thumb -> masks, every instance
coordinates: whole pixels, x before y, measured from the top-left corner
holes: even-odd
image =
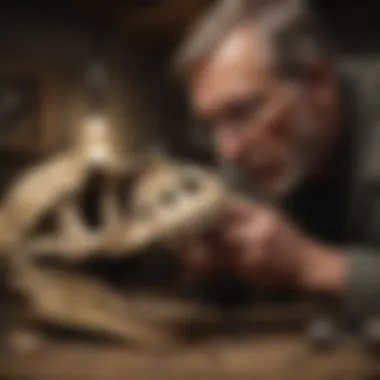
[[[258,204],[251,200],[248,200],[242,197],[236,196],[230,198],[229,205],[229,213],[233,220],[239,220],[253,217],[256,213],[259,207]]]

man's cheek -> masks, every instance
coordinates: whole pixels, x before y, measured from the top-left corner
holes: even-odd
[[[316,137],[315,135],[317,131],[318,119],[313,113],[311,107],[305,102],[300,102],[297,111],[294,116],[293,123],[293,141],[298,144],[304,144],[312,141]]]
[[[280,140],[284,142],[288,141],[294,133],[295,125],[298,121],[299,117],[298,114],[297,105],[293,103],[290,103],[282,108],[274,112],[270,128],[270,133],[273,138]]]

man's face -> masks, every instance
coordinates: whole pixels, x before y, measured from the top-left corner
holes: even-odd
[[[307,173],[323,150],[326,128],[321,126],[324,122],[323,107],[316,107],[315,97],[304,84],[291,83],[281,78],[275,73],[270,64],[268,47],[259,34],[248,28],[241,27],[231,32],[191,75],[189,83],[190,95],[195,111],[211,135],[221,159],[239,169],[250,181],[255,188],[276,199],[285,196]]]

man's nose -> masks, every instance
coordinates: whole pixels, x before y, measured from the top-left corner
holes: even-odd
[[[226,134],[219,134],[217,141],[218,148],[220,156],[225,160],[233,162],[238,161],[243,149],[242,144],[239,138]]]

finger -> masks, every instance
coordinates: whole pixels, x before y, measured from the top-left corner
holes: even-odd
[[[241,197],[240,197],[235,196],[230,198],[230,211],[235,214],[238,215],[244,215],[248,213],[251,213],[255,206],[254,202],[249,202]]]
[[[224,236],[223,234],[223,239],[226,244],[236,246],[245,246],[252,237],[252,241],[254,237],[252,233],[250,226],[238,224],[236,225],[232,225],[227,229],[226,230]]]
[[[269,218],[261,218],[258,222],[253,225],[247,224],[231,228],[225,238],[226,238],[232,250],[234,248],[236,253],[235,262],[238,272],[245,273],[245,272],[255,274],[261,273],[268,259],[268,240],[268,234],[270,223]]]
[[[242,198],[231,198],[229,206],[229,221],[234,222],[243,221],[252,218],[261,213],[265,210],[264,206],[260,204],[253,201],[248,201]]]
[[[235,246],[241,246],[247,249],[247,245],[254,244],[260,240],[261,232],[259,228],[253,220],[248,223],[244,222],[237,222],[230,225],[225,231],[223,237],[224,243]]]
[[[237,222],[231,225],[226,231],[225,236],[231,243],[236,244],[240,242],[252,242],[252,244],[256,244],[267,241],[271,236],[274,229],[273,224],[275,220],[273,214],[266,212],[257,212],[249,220]]]

